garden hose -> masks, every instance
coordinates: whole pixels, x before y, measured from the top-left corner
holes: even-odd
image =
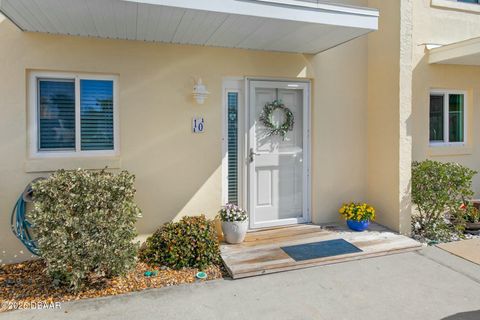
[[[31,233],[32,225],[28,220],[26,216],[26,210],[27,202],[32,202],[32,189],[31,187],[32,183],[45,178],[37,178],[32,181],[25,189],[18,199],[12,211],[11,218],[11,229],[13,233],[23,244],[28,250],[30,252],[35,255],[39,255],[39,251],[36,242]]]

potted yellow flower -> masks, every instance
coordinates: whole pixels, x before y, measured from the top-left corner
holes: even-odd
[[[339,209],[339,213],[346,219],[348,227],[352,230],[361,232],[369,228],[370,221],[375,221],[375,209],[370,205],[366,203],[360,203],[350,202],[352,203],[345,204]]]

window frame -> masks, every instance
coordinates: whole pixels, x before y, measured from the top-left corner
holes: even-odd
[[[480,0],[474,0],[477,2],[468,2],[465,0],[454,0],[458,3],[462,3],[471,4],[478,4],[476,5],[480,4],[479,1]]]
[[[433,147],[442,146],[465,146],[467,143],[467,131],[468,107],[467,109],[468,103],[467,91],[463,90],[437,89],[432,89],[429,93],[429,113],[428,120],[429,118],[428,127],[430,133],[430,98],[433,94],[438,96],[443,95],[443,122],[443,141],[430,141],[430,135],[429,138],[429,146]],[[450,142],[449,139],[450,128],[449,121],[449,111],[450,107],[449,96],[452,94],[463,95],[463,142]]]
[[[118,81],[118,76],[114,75],[105,75],[82,73],[54,72],[31,72],[29,78],[29,127],[28,129],[30,157],[35,158],[88,157],[103,156],[115,156],[119,155],[119,147],[120,143],[119,136],[119,116]],[[40,150],[39,145],[39,124],[38,120],[39,112],[39,104],[38,106],[39,97],[38,80],[73,80],[75,85],[75,150],[68,151]],[[81,150],[81,109],[80,80],[101,80],[113,82],[113,133],[114,145],[113,150]]]
[[[469,13],[476,13],[480,12],[480,3],[473,3],[463,2],[455,0],[431,0],[431,6],[434,7],[438,7],[438,8],[462,11]]]

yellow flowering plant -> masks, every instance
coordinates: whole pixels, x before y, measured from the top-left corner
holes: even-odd
[[[352,202],[344,205],[339,209],[339,213],[347,220],[362,221],[375,221],[375,211],[374,207],[366,203],[358,203]]]

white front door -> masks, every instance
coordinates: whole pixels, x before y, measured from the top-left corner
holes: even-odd
[[[248,173],[248,207],[250,215],[250,228],[256,228],[278,226],[299,223],[309,222],[310,218],[309,209],[309,112],[309,83],[303,82],[271,81],[248,80],[248,140],[247,151]],[[270,135],[259,119],[265,105],[275,100],[281,101],[293,113],[294,119],[293,129],[287,133],[284,139],[281,135]],[[282,124],[285,120],[285,113],[278,109],[272,113],[272,122]]]

